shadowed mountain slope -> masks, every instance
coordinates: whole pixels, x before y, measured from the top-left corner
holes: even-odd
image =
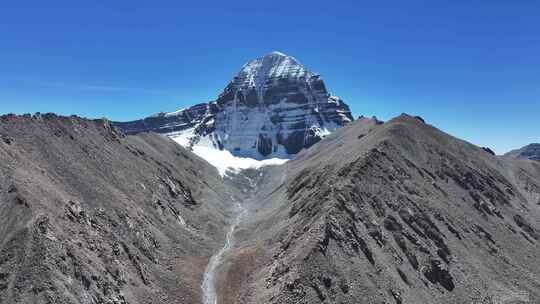
[[[250,205],[250,217],[237,232],[242,240],[223,268],[222,284],[233,288],[223,289],[223,303],[530,303],[540,302],[540,200],[540,163],[497,157],[473,145],[448,135],[424,123],[421,119],[403,115],[383,124],[364,118],[340,129],[280,168],[271,168],[261,177],[259,193]]]
[[[505,154],[505,156],[513,157],[515,158],[528,159],[533,160],[540,161],[540,143],[532,143],[519,149],[513,150]]]
[[[221,245],[225,236],[226,218],[233,192],[223,183],[216,170],[204,161],[167,138],[154,134],[144,134],[126,137],[112,129],[106,120],[90,121],[74,117],[61,117],[48,114],[32,116],[3,116],[0,120],[0,268],[0,303],[198,303],[201,297],[200,284],[208,259]]]

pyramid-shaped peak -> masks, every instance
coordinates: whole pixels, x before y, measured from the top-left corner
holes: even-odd
[[[255,59],[255,61],[260,60],[264,61],[271,62],[274,64],[281,62],[286,62],[289,64],[298,65],[302,65],[295,57],[291,56],[279,51],[274,51],[264,56],[257,59]]]
[[[261,57],[259,57],[251,61],[252,62],[264,61],[265,62],[271,62],[272,64],[276,64],[282,62],[287,62],[290,64],[301,65],[301,64],[295,57],[291,56],[279,51],[273,51]]]
[[[330,95],[322,78],[308,70],[294,58],[279,51],[262,54],[246,63],[241,69],[229,82],[215,101],[201,104],[155,117],[150,120],[144,119],[119,125],[125,131],[131,134],[149,131],[155,131],[168,134],[183,145],[190,147],[198,146],[228,151],[233,155],[239,157],[248,157],[256,159],[290,158],[303,149],[309,147],[330,133],[353,120],[348,106],[338,97]]]
[[[279,51],[274,51],[266,55],[250,61],[243,66],[236,78],[241,80],[242,85],[245,85],[259,87],[265,83],[270,78],[276,78],[280,77],[293,78],[307,77],[311,75],[298,60]]]
[[[284,53],[276,50],[259,57],[253,60],[269,59],[278,60],[287,60],[287,59],[296,61],[296,59],[294,57]]]

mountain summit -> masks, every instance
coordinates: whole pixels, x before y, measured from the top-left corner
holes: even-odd
[[[309,147],[331,132],[353,120],[348,106],[340,98],[330,95],[319,75],[307,70],[296,58],[275,51],[262,57],[252,60],[245,64],[237,74],[229,83],[215,101],[195,105],[191,107],[168,113],[162,113],[136,121],[114,123],[127,134],[133,134],[150,131],[166,134],[184,146],[202,146],[228,151],[237,156],[264,159],[273,157],[290,158],[304,148]]]
[[[299,80],[302,78],[307,78],[313,76],[313,73],[307,71],[299,61],[292,57],[279,52],[275,51],[262,57],[251,61],[244,65],[241,70],[232,82],[232,86],[241,90],[256,90],[261,101],[263,101],[262,90],[267,82],[274,79],[283,78]]]

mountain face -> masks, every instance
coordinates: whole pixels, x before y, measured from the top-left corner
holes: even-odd
[[[533,143],[526,146],[516,150],[510,151],[504,155],[512,157],[516,158],[527,159],[531,160],[540,161],[540,143]]]
[[[234,155],[259,159],[274,157],[289,158],[298,153],[301,149],[309,147],[330,133],[353,120],[348,106],[340,99],[329,94],[320,76],[309,71],[296,59],[278,52],[273,52],[263,57],[247,62],[215,101],[170,113],[163,113],[137,121],[117,123],[114,124],[128,134],[150,131],[167,134],[185,146],[202,145],[228,150]]]
[[[126,134],[131,135],[151,131],[157,133],[168,134],[172,134],[193,128],[201,124],[202,120],[209,114],[209,103],[202,103],[175,112],[167,113],[161,113],[139,120],[128,122],[113,122],[112,124],[122,130]]]
[[[237,228],[237,243],[223,263],[219,283],[222,287],[220,303],[498,303],[540,303],[540,164],[495,156],[478,147],[450,136],[411,116],[403,115],[383,124],[364,118],[341,128],[281,167],[265,169],[259,180],[258,192],[245,203],[249,216]]]
[[[127,137],[113,129],[106,120],[90,121],[76,117],[64,117],[49,114],[32,116],[4,116],[0,118],[0,304],[31,303],[86,304],[91,303],[130,304],[145,303],[198,303],[202,296],[200,286],[205,268],[209,259],[224,241],[231,201],[236,196],[234,188],[227,186],[208,163],[166,138],[155,134],[143,134]]]

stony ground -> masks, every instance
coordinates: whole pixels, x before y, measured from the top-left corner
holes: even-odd
[[[144,134],[126,137],[112,129],[107,121],[89,121],[74,117],[58,117],[54,115],[28,117],[5,116],[0,119],[0,282],[0,303],[200,303],[200,282],[209,257],[222,245],[228,217],[230,196],[236,195],[225,185],[213,167],[168,139],[154,134]]]
[[[206,162],[161,136],[146,134],[126,137],[111,128],[109,122],[45,115],[32,117],[3,116],[0,122],[0,303],[202,303],[201,284],[209,258],[223,247],[225,234],[236,214],[232,202],[240,201],[247,210],[234,234],[234,246],[226,252],[217,268],[217,290],[220,303],[540,303],[540,163],[495,156],[485,150],[450,136],[426,124],[422,119],[403,115],[384,124],[372,119],[363,118],[337,131],[283,166],[244,171],[239,175],[223,179]]]
[[[240,230],[243,241],[229,257],[222,275],[222,284],[228,284],[235,294],[224,294],[225,303],[540,303],[540,250],[540,163],[497,157],[480,148],[452,137],[424,123],[422,119],[404,115],[384,124],[368,119],[362,119],[338,131],[282,168],[271,169],[260,181],[260,188],[250,203],[251,215]]]

